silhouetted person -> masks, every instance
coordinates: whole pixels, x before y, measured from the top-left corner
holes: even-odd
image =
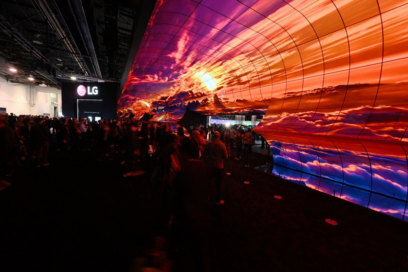
[[[185,137],[183,127],[182,128],[181,126],[177,128],[177,134],[181,139],[181,137]]]
[[[43,125],[45,119],[39,118],[37,120],[36,118],[36,123],[31,129],[30,133],[33,145],[33,150],[36,157],[37,163],[37,167],[49,165],[48,160],[48,152],[49,146],[48,135],[47,130],[45,125]]]
[[[245,134],[244,137],[244,153],[245,155],[246,165],[249,165],[249,156],[252,151],[252,147],[253,141],[252,143],[253,137],[253,136],[249,127],[248,130]]]
[[[201,158],[204,151],[207,143],[205,139],[201,136],[199,131],[197,130],[195,130],[191,132],[192,147],[196,153],[196,158]]]
[[[82,150],[86,150],[87,148],[87,131],[88,129],[85,123],[86,118],[81,118],[79,124],[80,135],[81,148]]]
[[[231,134],[229,129],[228,129],[223,132],[224,135],[223,140],[223,141],[227,149],[228,155],[230,158],[231,154]]]
[[[16,117],[13,113],[9,113],[11,114],[8,117],[8,125],[11,126],[9,127],[13,129],[15,125],[15,124],[17,121]]]
[[[60,132],[61,136],[61,147],[62,153],[61,151],[61,156],[64,157],[68,156],[68,147],[70,143],[70,128],[69,123],[67,119],[61,119],[61,128]]]
[[[69,126],[69,130],[70,140],[72,144],[73,148],[75,152],[79,151],[80,147],[81,136],[81,132],[78,124],[78,120],[77,119],[73,119],[70,124]]]
[[[126,152],[127,156],[126,161],[131,167],[134,159],[138,159],[140,156],[140,141],[138,138],[137,128],[136,124],[132,123],[131,125],[130,123],[129,129],[128,129],[124,139],[124,145]]]
[[[241,156],[241,152],[243,143],[243,136],[240,130],[238,130],[237,134],[234,138],[237,151],[237,154],[235,158],[236,160],[240,160]]]
[[[3,174],[7,175],[11,173],[12,173],[13,169],[12,168],[12,159],[14,155],[17,146],[14,132],[10,127],[6,125],[5,121],[0,119],[0,174]]]
[[[266,141],[265,141],[264,137],[261,136],[261,142],[262,140],[261,148],[263,148],[268,147],[264,145],[266,145]]]
[[[15,127],[17,127],[19,135],[20,133],[21,135],[21,129],[24,125],[24,118],[23,116],[19,116],[16,123],[15,122]]]
[[[219,205],[224,204],[224,200],[221,200],[220,195],[220,191],[223,174],[224,167],[223,160],[228,158],[227,150],[225,145],[220,139],[220,133],[217,131],[213,133],[212,141],[207,143],[204,153],[204,157],[208,165],[210,170],[213,174],[215,178],[216,192],[216,204]]]

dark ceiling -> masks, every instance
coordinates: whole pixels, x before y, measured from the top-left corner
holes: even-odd
[[[140,42],[154,6],[155,0],[66,0],[0,0],[0,76],[12,82],[29,83],[28,77],[33,76],[35,84],[45,84],[51,86],[59,87],[61,82],[69,80],[74,75],[78,81],[93,81],[120,82],[130,70],[129,62],[133,61],[135,50]],[[18,70],[15,74],[9,70],[12,66]]]

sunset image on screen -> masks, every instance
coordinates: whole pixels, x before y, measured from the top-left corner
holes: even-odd
[[[187,109],[207,115],[238,114],[251,114],[266,115],[256,129],[270,144],[274,160],[273,174],[315,189],[401,219],[406,220],[408,173],[407,163],[408,141],[408,16],[408,1],[370,0],[313,1],[309,0],[280,1],[276,0],[158,0],[118,103],[118,111],[129,111],[140,117],[145,113],[154,114],[153,121],[176,121],[182,118]]]

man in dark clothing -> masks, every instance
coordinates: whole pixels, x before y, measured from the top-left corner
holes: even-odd
[[[34,152],[37,160],[37,167],[41,167],[41,160],[42,162],[42,166],[47,166],[49,165],[48,160],[48,153],[49,145],[48,132],[46,126],[43,124],[45,119],[39,118],[36,120],[36,124],[32,127],[30,132],[33,145]]]
[[[87,150],[87,142],[88,144],[87,135],[88,127],[86,125],[86,118],[81,118],[79,123],[80,137],[80,144],[81,148],[83,151]]]
[[[51,121],[50,121],[48,116],[46,116],[43,122],[42,123],[42,124],[44,127],[46,131],[48,139],[50,139],[51,133],[50,134],[50,129]]]
[[[64,157],[68,156],[68,147],[70,140],[68,120],[64,118],[60,119],[59,130],[57,133],[58,138],[60,142],[61,151],[61,156]]]
[[[124,143],[127,154],[127,159],[126,161],[129,166],[132,166],[134,158],[134,160],[139,159],[140,153],[140,140],[138,139],[137,128],[136,123],[131,123],[133,124],[130,124],[124,139]]]
[[[9,127],[13,129],[15,125],[15,124],[17,121],[16,117],[12,112],[8,117],[8,125],[11,126]]]
[[[220,139],[220,134],[217,130],[213,135],[212,141],[207,143],[204,153],[204,157],[208,165],[215,177],[216,191],[216,205],[220,205],[224,204],[224,200],[220,200],[220,192],[221,184],[223,176],[223,171],[224,167],[223,160],[228,158],[228,154],[227,149],[224,143]]]
[[[24,121],[24,125],[21,127],[20,136],[23,136],[23,140],[29,156],[29,158],[31,158],[33,151],[33,146],[31,138],[31,129],[33,126],[33,120],[29,119],[27,119]]]
[[[18,129],[18,133],[21,134],[21,129],[24,125],[24,118],[23,116],[19,116],[17,120],[17,121],[14,126]]]
[[[6,124],[4,120],[0,120],[0,175],[4,174],[6,175],[11,173],[12,171],[12,158],[14,154],[13,154],[17,146],[15,135],[13,130],[8,126]]]
[[[79,130],[78,120],[74,118],[69,126],[69,130],[70,140],[72,144],[74,152],[78,152],[80,148],[80,144],[81,136],[80,138],[81,133],[80,128]]]
[[[252,152],[253,136],[249,127],[248,130],[245,134],[244,137],[244,151],[246,163],[246,166],[249,166],[249,156]]]

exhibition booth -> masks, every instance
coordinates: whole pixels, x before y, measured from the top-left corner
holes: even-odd
[[[107,120],[110,119],[116,119],[117,101],[117,91],[119,87],[117,83],[102,83],[76,82],[74,83],[70,82],[68,83],[62,83],[62,99],[63,105],[62,112],[65,117],[83,118],[87,118],[92,121],[97,121],[103,119]]]

